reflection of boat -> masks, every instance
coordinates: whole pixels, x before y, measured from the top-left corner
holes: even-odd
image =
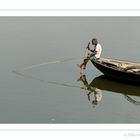
[[[96,68],[98,69],[104,74],[109,77],[110,77],[121,80],[131,82],[136,82],[140,83],[140,64],[138,63],[131,62],[127,61],[117,60],[115,59],[101,58],[96,61],[91,61]]]
[[[92,82],[90,83],[88,83],[88,82],[85,75],[81,75],[80,79],[78,80],[82,82],[84,88],[83,89],[88,93],[87,95],[92,92],[92,93],[96,94],[95,90],[97,89],[100,90],[100,94],[101,92],[101,90],[105,90],[110,92],[117,93],[124,95],[125,98],[130,102],[136,105],[140,105],[140,101],[138,101],[134,100],[138,97],[140,97],[140,87],[138,85],[134,85],[125,83],[121,83],[117,81],[111,80],[110,80],[104,75],[94,78]]]
[[[127,95],[140,96],[140,87],[136,85],[126,84],[128,83],[122,83],[112,80],[107,79],[106,76],[103,75],[103,76],[96,77],[90,84],[92,86],[94,86],[102,90],[105,90],[113,92],[120,93]]]
[[[133,99],[132,96],[140,96],[140,87],[136,85],[127,84],[125,83],[121,83],[116,81],[110,80],[108,80],[106,76],[102,75],[102,76],[97,77],[90,83],[90,87],[91,86],[98,88],[102,90],[110,91],[111,92],[123,94],[127,100],[136,105],[140,105],[140,102]]]

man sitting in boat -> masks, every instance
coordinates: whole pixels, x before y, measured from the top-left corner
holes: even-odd
[[[79,67],[82,69],[85,69],[86,67],[87,62],[90,60],[94,60],[95,61],[100,58],[101,52],[102,52],[102,48],[100,44],[98,43],[97,39],[94,38],[90,41],[92,42],[89,42],[87,47],[86,50],[87,51],[88,50],[89,51],[85,57],[82,63],[77,65]],[[93,50],[89,48],[91,47],[88,46],[90,46],[91,44],[94,49]]]

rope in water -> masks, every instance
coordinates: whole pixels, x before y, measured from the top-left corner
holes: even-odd
[[[129,96],[128,95],[124,95],[125,98],[130,102],[136,105],[140,105],[140,101],[137,101],[133,99]]]
[[[42,63],[33,65],[23,68],[23,70],[28,70],[34,68],[40,67],[45,65],[52,64],[62,63],[75,60],[79,58],[67,58],[69,59],[65,59],[52,61]]]

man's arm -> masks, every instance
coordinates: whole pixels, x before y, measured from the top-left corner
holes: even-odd
[[[90,51],[94,54],[98,53],[97,52],[96,50],[91,50],[90,48]]]

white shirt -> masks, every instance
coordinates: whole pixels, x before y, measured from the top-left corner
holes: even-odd
[[[95,48],[96,53],[93,57],[93,52],[92,52],[87,49],[86,48],[86,52],[84,56],[85,56],[84,58],[88,57],[87,56],[90,57],[91,60],[95,58],[92,57],[100,58],[102,50],[102,48],[100,44],[98,43],[96,46],[96,50]],[[93,46],[92,45],[92,47],[93,47]],[[94,47],[95,47],[95,46],[94,45]]]
[[[95,50],[97,53],[95,55],[96,58],[100,58],[101,52],[102,52],[102,48],[100,44],[98,43],[96,46],[96,50]]]
[[[102,97],[102,91],[100,89],[93,87],[94,88],[91,87],[93,91],[94,94],[91,95],[94,96],[89,98],[93,98],[90,100],[95,100],[95,96],[97,101],[101,101]]]
[[[96,98],[97,101],[101,101],[102,97],[102,91],[100,89],[96,88],[95,93],[96,91],[95,97],[96,95],[97,100]]]

